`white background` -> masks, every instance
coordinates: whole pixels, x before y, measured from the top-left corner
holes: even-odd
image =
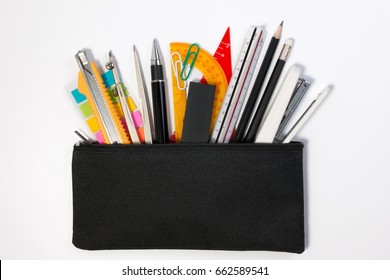
[[[230,1],[180,1],[176,0],[154,1],[23,1],[0,1],[1,61],[0,76],[2,86],[0,116],[0,259],[390,259],[390,185],[389,180],[390,136],[388,123],[390,119],[389,64],[389,36],[390,19],[386,1]],[[147,79],[153,37],[157,37],[166,55],[171,41],[196,42],[213,54],[227,26],[231,27],[233,65],[250,25],[266,25],[270,37],[281,20],[285,22],[282,41],[288,37],[295,38],[295,47],[287,65],[297,63],[305,67],[305,74],[314,79],[307,102],[330,83],[334,88],[331,94],[296,139],[304,141],[305,147],[307,226],[308,241],[306,251],[301,255],[270,252],[180,251],[104,251],[90,252],[77,249],[71,244],[72,226],[71,159],[73,145],[78,139],[72,131],[83,126],[83,122],[72,100],[64,90],[64,85],[76,79],[78,68],[73,55],[81,48],[91,49],[101,64],[105,63],[108,51],[112,49],[116,55],[124,77],[135,91],[131,51],[133,43],[138,47]]]
[[[314,278],[319,280],[338,279],[364,279],[389,280],[390,272],[387,268],[390,261],[384,260],[379,261],[357,260],[344,261],[338,260],[295,261],[289,260],[193,260],[162,260],[158,262],[151,260],[100,260],[70,261],[66,260],[46,261],[27,261],[2,261],[1,279],[10,280],[28,279],[51,280],[54,275],[57,280],[80,279],[94,279],[98,280],[115,279],[153,280],[160,279],[201,279],[205,280],[216,279],[228,279],[251,280],[262,279],[283,280],[287,279],[298,280],[309,280]],[[127,272],[128,266],[131,271],[141,268],[162,270],[163,267],[170,270],[177,269],[178,265],[184,275],[190,269],[189,275],[145,276],[145,272],[123,276],[123,269]],[[254,267],[263,269],[263,275],[257,274],[226,276],[226,272],[230,271],[229,267],[236,267],[239,272],[241,267]],[[206,274],[200,273],[199,269],[206,269]],[[264,274],[266,266],[268,277]],[[225,275],[223,271],[225,267]],[[230,273],[234,274],[234,270]]]

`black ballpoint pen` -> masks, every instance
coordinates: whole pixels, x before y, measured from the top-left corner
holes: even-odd
[[[153,142],[156,143],[169,143],[168,127],[166,103],[165,88],[165,79],[164,74],[162,57],[161,52],[157,39],[154,39],[153,43],[153,47],[151,61],[151,77],[152,79],[151,84],[153,104],[154,125],[155,131]]]

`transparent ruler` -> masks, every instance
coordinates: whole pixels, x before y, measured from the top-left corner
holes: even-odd
[[[220,110],[211,136],[210,143],[228,143],[231,138],[247,92],[265,39],[266,33],[261,27],[251,27],[249,34],[245,41],[240,53],[235,69],[232,76]]]

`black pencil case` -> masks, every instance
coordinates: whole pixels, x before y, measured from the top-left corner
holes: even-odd
[[[73,185],[73,244],[80,249],[94,250],[113,249],[194,249],[217,250],[259,250],[301,253],[305,250],[303,176],[303,143],[298,143],[284,144],[186,144],[144,145],[108,145],[82,144],[74,146],[72,167]]]

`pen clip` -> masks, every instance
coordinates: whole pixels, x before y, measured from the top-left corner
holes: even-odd
[[[181,57],[181,55],[177,52],[173,52],[171,55],[171,63],[174,74],[176,80],[177,88],[180,90],[185,90],[187,85],[185,80],[181,80],[179,76],[179,72],[180,70],[180,73],[183,68],[183,63]],[[176,61],[174,57],[175,56],[177,56],[178,57]],[[183,85],[180,84],[182,83]]]
[[[186,81],[189,77],[192,71],[196,60],[200,51],[200,47],[198,44],[194,43],[195,44],[191,44],[188,50],[188,52],[184,60],[182,68],[180,75],[180,79],[184,81]],[[191,57],[192,59],[192,60],[189,66],[188,66],[188,62]],[[195,51],[191,49],[196,49]],[[188,71],[187,70],[188,67]]]

